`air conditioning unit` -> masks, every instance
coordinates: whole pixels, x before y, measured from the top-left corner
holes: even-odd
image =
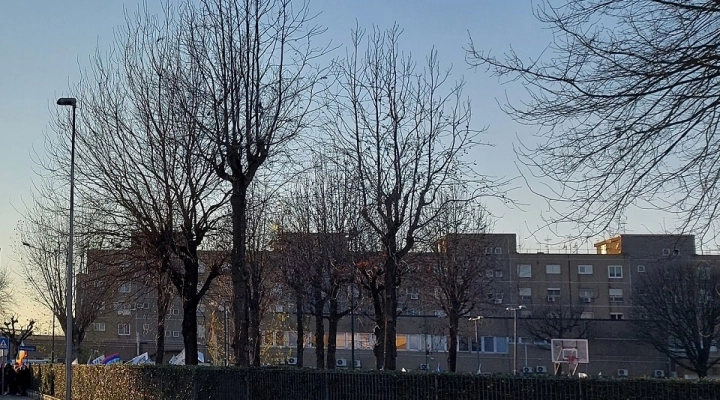
[[[583,300],[584,303],[590,303],[592,302],[592,298],[590,297],[584,297]]]
[[[617,375],[620,377],[627,377],[628,375],[628,370],[626,369],[618,369],[617,371]]]
[[[290,365],[297,365],[297,358],[293,357],[289,357],[287,360],[287,364]]]
[[[545,366],[536,366],[536,372],[539,373],[547,373],[547,367]]]
[[[420,365],[419,369],[425,371],[427,371],[429,368],[428,364],[420,364]]]
[[[361,368],[361,361],[359,360],[355,360],[354,363],[354,368]]]
[[[556,301],[556,297],[554,296],[547,296],[547,301],[550,302],[554,302]]]
[[[345,359],[337,359],[336,362],[336,366],[341,367],[347,367],[347,360]]]
[[[524,367],[523,368],[523,373],[528,374],[535,372],[533,371],[535,370],[531,367],[526,367],[528,366]]]
[[[665,376],[665,371],[663,370],[654,370],[654,377],[659,378],[664,378]]]

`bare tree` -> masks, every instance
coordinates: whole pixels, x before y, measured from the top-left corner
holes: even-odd
[[[195,115],[198,126],[212,141],[212,148],[218,150],[215,165],[217,175],[231,184],[232,193],[231,201],[233,228],[232,268],[234,321],[233,345],[236,363],[242,366],[249,365],[250,344],[248,335],[249,323],[248,283],[250,279],[246,256],[248,190],[256,174],[266,161],[277,154],[307,126],[312,109],[315,86],[319,73],[311,64],[315,58],[325,53],[325,48],[314,48],[311,42],[321,31],[314,25],[306,3],[287,0],[202,0],[198,6],[186,5],[194,11],[187,14],[181,34],[188,60],[182,71],[180,80],[193,95],[188,100],[200,99],[203,109]]]
[[[11,345],[8,354],[8,359],[16,359],[19,352],[19,347],[23,342],[26,339],[34,333],[35,325],[36,321],[33,319],[28,320],[26,325],[19,324],[19,320],[17,316],[13,315],[8,320],[4,321],[2,326],[0,326],[0,333],[3,336],[8,338]]]
[[[708,376],[708,370],[720,362],[720,357],[710,349],[720,340],[720,294],[717,289],[720,285],[720,266],[715,263],[677,259],[664,262],[648,270],[634,290],[633,299],[635,317],[633,321],[639,339],[646,342],[681,366],[695,372],[702,378]]]
[[[475,201],[462,199],[463,194],[453,193],[449,197],[458,201],[444,202],[444,209],[440,211],[437,217],[427,228],[433,232],[434,237],[431,256],[426,266],[420,265],[416,273],[424,284],[425,292],[430,293],[431,303],[437,306],[447,315],[449,340],[448,367],[451,372],[456,372],[456,367],[460,319],[483,307],[493,295],[487,271],[495,269],[491,256],[486,256],[484,235],[489,223],[487,215],[482,206]]]
[[[523,85],[530,98],[512,100],[505,110],[522,123],[540,127],[540,144],[520,151],[533,177],[544,176],[553,181],[538,191],[553,201],[559,216],[556,220],[576,222],[582,237],[607,229],[630,206],[666,210],[676,213],[683,229],[704,233],[713,228],[720,211],[716,205],[720,183],[716,166],[720,145],[715,136],[719,118],[717,94],[720,60],[715,49],[720,33],[716,28],[720,7],[717,1],[598,0],[572,0],[558,3],[546,0],[536,10],[536,17],[552,30],[554,39],[538,58],[530,58],[511,51],[500,58],[478,48],[471,41],[467,61],[472,65],[486,67],[497,76]]]
[[[103,213],[107,222],[103,229],[105,234],[114,236],[119,243],[128,245],[156,262],[147,264],[162,284],[165,273],[181,299],[183,311],[182,331],[187,364],[197,364],[197,306],[220,271],[222,261],[207,263],[208,273],[201,277],[199,252],[203,244],[211,242],[222,219],[226,217],[229,192],[227,185],[214,174],[213,143],[204,136],[195,119],[200,100],[190,103],[187,99],[193,96],[177,80],[177,71],[182,68],[181,25],[174,23],[175,13],[168,7],[164,21],[159,22],[151,15],[140,12],[134,19],[128,18],[127,27],[119,32],[113,49],[107,57],[99,54],[92,60],[92,72],[84,77],[78,88],[83,123],[78,131],[77,140],[79,150],[77,186],[84,206]],[[158,301],[167,301],[167,297],[159,293]]]
[[[541,339],[549,343],[553,339],[566,339],[581,338],[588,339],[591,334],[593,325],[591,319],[581,318],[586,309],[581,305],[562,303],[557,304],[533,307],[531,317],[524,318],[520,319],[521,325],[529,334],[535,338]]]
[[[470,105],[462,96],[463,82],[451,83],[449,72],[440,69],[437,53],[433,50],[419,69],[412,58],[401,53],[399,46],[400,28],[394,27],[386,31],[376,29],[365,39],[363,30],[357,29],[352,33],[352,45],[346,58],[335,63],[334,71],[337,78],[335,103],[328,110],[328,130],[341,153],[348,157],[360,195],[359,211],[372,233],[383,256],[381,264],[374,267],[373,289],[382,291],[369,296],[376,302],[377,337],[380,344],[375,355],[381,368],[392,370],[396,368],[396,346],[395,341],[398,303],[397,288],[401,286],[404,266],[403,259],[415,246],[417,231],[435,218],[437,210],[442,209],[437,193],[442,187],[473,179],[466,174],[471,172],[460,156],[474,145],[478,132],[470,128]],[[482,187],[495,187],[486,181]],[[361,49],[365,40],[368,44],[365,50]]]
[[[336,365],[335,355],[337,330],[339,321],[351,311],[350,307],[339,299],[340,293],[345,293],[353,278],[353,264],[348,245],[351,228],[358,216],[354,212],[356,197],[350,177],[344,170],[344,166],[336,164],[327,157],[320,155],[315,158],[312,166],[288,192],[284,207],[286,211],[283,222],[289,233],[281,235],[286,256],[293,265],[287,269],[286,277],[299,277],[294,271],[300,267],[305,275],[297,282],[288,282],[299,296],[308,300],[315,322],[316,367],[334,369]],[[327,354],[325,350],[325,320],[328,321]],[[296,286],[305,284],[307,289]]]
[[[67,330],[66,308],[67,292],[66,284],[67,280],[68,213],[64,187],[65,180],[61,178],[56,180],[44,179],[36,186],[30,202],[26,207],[21,220],[16,228],[17,238],[15,251],[22,256],[18,261],[22,267],[22,276],[28,284],[27,292],[30,297],[49,310],[60,323],[61,329]],[[94,276],[107,282],[107,286],[97,287],[79,297],[77,290],[73,292],[73,320],[72,332],[64,334],[71,335],[74,349],[78,349],[83,341],[87,330],[95,319],[104,312],[102,304],[111,290],[116,287],[116,276]],[[96,235],[98,228],[105,220],[84,207],[76,207],[75,221],[76,219],[75,243],[80,250],[74,253],[73,263],[77,284],[82,285],[86,280],[87,250],[96,246],[103,246],[103,239],[101,235]],[[73,354],[66,356],[75,358]]]

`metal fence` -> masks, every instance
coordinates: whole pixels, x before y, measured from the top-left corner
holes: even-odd
[[[477,399],[498,400],[512,399],[541,400],[551,399],[584,400],[654,400],[687,399],[699,400],[720,399],[720,384],[713,381],[690,381],[675,379],[629,379],[503,376],[487,376],[441,373],[411,373],[376,371],[364,372],[282,368],[237,368],[154,366],[78,366],[73,369],[73,399],[138,400],[223,399],[276,400],[282,399],[339,400],[402,400],[406,399],[449,400]],[[64,371],[62,366],[37,366],[35,370],[35,387],[41,392],[52,395],[51,388],[57,393],[64,393]]]

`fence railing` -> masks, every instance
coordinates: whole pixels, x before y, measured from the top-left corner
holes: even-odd
[[[407,399],[448,400],[478,399],[497,400],[521,399],[530,400],[563,399],[572,400],[655,400],[686,399],[701,400],[720,399],[720,383],[708,380],[690,381],[675,379],[628,379],[506,376],[500,375],[493,376],[441,373],[410,373],[379,371],[326,371],[310,369],[276,368],[238,368],[158,366],[76,366],[73,373],[73,399],[137,400],[142,399],[174,400],[187,399],[234,399],[271,400],[289,399],[332,400],[403,400]],[[65,376],[63,366],[40,365],[34,367],[34,387],[45,394],[64,393]]]

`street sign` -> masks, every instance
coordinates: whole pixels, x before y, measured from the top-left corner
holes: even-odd
[[[0,337],[0,350],[8,350],[9,348],[9,339],[6,337]]]
[[[29,352],[33,352],[37,351],[37,347],[36,346],[32,346],[27,345],[23,346],[19,346],[18,350],[24,350]]]

